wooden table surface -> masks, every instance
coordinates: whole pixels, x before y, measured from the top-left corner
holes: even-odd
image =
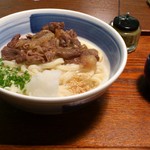
[[[122,74],[117,80],[106,92],[103,96],[98,98],[97,100],[85,107],[79,110],[65,114],[51,116],[37,115],[24,112],[13,107],[0,100],[0,149],[5,150],[34,150],[32,149],[41,150],[47,150],[51,149],[55,150],[59,149],[62,150],[66,149],[71,150],[81,149],[88,150],[94,149],[113,150],[125,149],[123,150],[134,149],[150,149],[150,89],[146,86],[143,73],[144,65],[147,57],[150,52],[150,36],[146,35],[142,35],[141,37],[136,51],[128,55],[128,59],[127,64]],[[44,0],[39,1],[25,0],[0,0],[0,17],[19,11],[36,8],[62,8],[80,11],[92,15],[105,21],[108,23],[118,14],[118,7],[123,12],[127,8],[122,8],[122,4],[123,0],[121,0],[120,6],[117,0],[110,1],[104,0]],[[149,24],[142,23],[145,30],[148,32]],[[144,10],[140,10],[140,17],[142,13],[147,17],[150,14],[145,14]],[[142,3],[142,7],[148,7]],[[137,0],[139,3],[144,1]],[[123,3],[131,2],[129,0]],[[133,7],[133,3],[129,6]],[[141,16],[143,22],[145,21]]]

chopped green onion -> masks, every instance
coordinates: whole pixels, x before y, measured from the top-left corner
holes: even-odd
[[[11,87],[13,84],[21,90],[23,90],[25,86],[25,84],[29,82],[30,80],[30,74],[26,71],[22,73],[20,73],[20,67],[16,67],[10,68],[9,66],[5,66],[1,58],[0,61],[0,87],[4,88],[7,87]]]

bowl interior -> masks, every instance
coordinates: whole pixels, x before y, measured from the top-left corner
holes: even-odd
[[[122,43],[120,44],[117,39],[116,34],[109,25],[93,17],[81,13],[71,12],[73,11],[68,12],[64,10],[65,11],[57,11],[51,10],[53,11],[47,10],[43,11],[38,10],[40,11],[29,11],[18,13],[11,15],[8,16],[1,19],[2,20],[0,24],[0,47],[1,47],[9,41],[14,35],[19,33],[21,34],[34,33],[39,31],[43,25],[44,25],[49,22],[64,22],[65,24],[65,28],[68,29],[74,29],[80,37],[82,37],[94,43],[104,51],[109,60],[111,69],[110,72],[110,78],[116,73],[123,61]]]

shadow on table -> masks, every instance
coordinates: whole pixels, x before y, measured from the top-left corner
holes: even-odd
[[[150,102],[150,84],[149,86],[145,79],[143,74],[142,76],[139,76],[141,77],[137,80],[137,84],[138,90],[142,96],[143,96],[146,101]]]
[[[81,136],[85,135],[92,127],[96,122],[101,120],[102,117],[107,105],[107,100],[106,95],[105,93],[102,97],[95,101],[91,103],[90,103],[85,107],[75,111],[59,115],[38,115],[25,112],[17,109],[9,105],[4,102],[0,101],[0,144],[15,145],[58,145],[70,143],[75,140]]]

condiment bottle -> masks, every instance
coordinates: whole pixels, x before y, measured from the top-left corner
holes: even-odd
[[[112,25],[114,29],[118,31],[117,32],[121,35],[124,40],[126,44],[128,53],[129,53],[135,50],[137,46],[141,32],[140,24],[139,21],[128,13],[124,15],[120,15],[114,18],[114,19],[111,23],[111,27]]]

